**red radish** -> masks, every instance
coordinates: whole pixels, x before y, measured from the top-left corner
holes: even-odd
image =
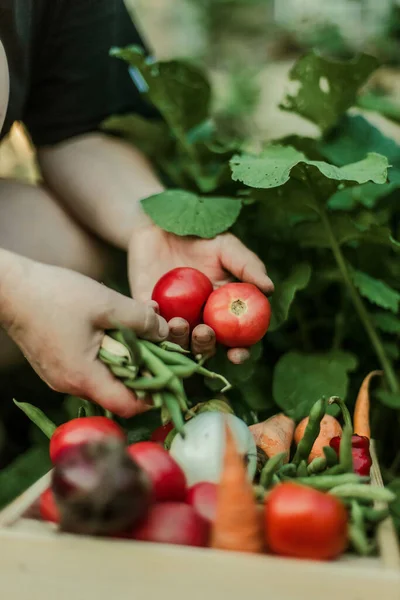
[[[166,449],[154,442],[139,442],[128,447],[128,452],[130,456],[144,471],[152,482],[155,502],[174,501],[184,501],[187,487],[185,474],[181,468],[172,457]]]
[[[193,486],[187,491],[186,502],[192,506],[200,516],[210,523],[215,521],[217,496],[217,485],[209,482],[202,482]]]
[[[49,450],[51,460],[53,464],[57,461],[64,451],[74,446],[84,443],[104,440],[108,437],[125,441],[125,436],[124,432],[118,424],[109,418],[100,416],[93,416],[73,419],[63,424],[57,428],[51,438]]]
[[[56,523],[60,523],[60,516],[58,507],[55,501],[52,489],[48,487],[41,495],[39,501],[39,509],[42,520],[51,522]]]
[[[204,323],[214,330],[218,342],[228,347],[249,347],[260,341],[267,331],[270,323],[271,313],[271,307],[267,298],[255,285],[247,283],[229,283],[215,290],[209,297],[204,309]]]
[[[164,444],[166,438],[170,432],[174,427],[173,423],[171,422],[166,424],[159,427],[154,430],[151,436],[151,440],[152,442],[156,442],[162,445]]]
[[[184,503],[166,503],[155,504],[150,510],[145,520],[132,532],[132,537],[137,540],[160,543],[203,547],[207,545],[209,534],[209,526],[207,522],[198,515],[194,508]]]
[[[162,276],[155,286],[152,295],[152,299],[157,302],[159,306],[160,314],[168,321],[175,317],[181,317],[187,321],[192,329],[201,322],[203,308],[208,298],[213,290],[212,284],[208,277],[196,269],[188,267],[179,267],[168,272]]]

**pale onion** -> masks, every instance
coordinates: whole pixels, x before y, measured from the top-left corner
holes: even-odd
[[[174,437],[170,450],[171,455],[179,464],[185,473],[189,487],[200,482],[208,482],[219,483],[225,446],[225,421],[229,425],[236,440],[238,451],[248,458],[248,467],[249,479],[253,479],[256,471],[257,455],[256,445],[247,425],[240,419],[234,415],[217,412],[205,412],[193,418],[184,426],[185,438],[178,434]]]

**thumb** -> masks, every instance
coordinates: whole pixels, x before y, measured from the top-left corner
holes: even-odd
[[[84,392],[85,397],[122,418],[129,418],[146,411],[150,408],[146,403],[138,399],[123,383],[113,376],[109,369],[98,360],[91,364],[90,377],[86,380]]]
[[[103,329],[113,329],[117,323],[132,329],[140,337],[148,339],[156,342],[161,341],[167,338],[169,331],[167,322],[156,311],[153,305],[140,302],[109,289],[109,296],[106,309],[101,311],[94,319],[94,325]]]

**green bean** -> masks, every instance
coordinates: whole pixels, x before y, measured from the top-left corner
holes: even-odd
[[[113,420],[113,414],[110,410],[106,409],[104,412],[105,415],[108,419]]]
[[[344,401],[344,400],[337,396],[332,396],[328,401],[328,405],[336,404],[339,406],[342,413],[343,418],[345,426],[346,427],[350,428],[353,434],[353,428],[351,416],[349,411]]]
[[[325,446],[323,449],[324,455],[327,463],[327,467],[332,467],[338,464],[338,456],[335,450],[329,446]]]
[[[349,529],[349,538],[352,545],[355,551],[359,554],[363,556],[367,556],[373,553],[375,548],[374,544],[369,544],[364,535],[362,531],[353,524],[350,524]]]
[[[298,466],[297,468],[297,472],[296,473],[297,477],[307,477],[308,475],[307,468],[307,464],[306,460],[302,460]]]
[[[110,334],[115,340],[120,342],[126,347],[129,352],[131,359],[132,364],[139,366],[142,364],[142,355],[140,347],[138,338],[133,330],[122,326],[118,326],[118,329]]]
[[[371,507],[366,506],[362,506],[361,509],[363,513],[364,517],[366,521],[372,524],[376,524],[384,520],[389,516],[390,512],[388,508],[378,509]]]
[[[160,343],[159,346],[163,349],[167,351],[180,353],[185,355],[190,354],[190,351],[183,348],[177,344],[174,343],[167,340]]]
[[[184,426],[185,424],[179,402],[175,396],[171,392],[167,391],[163,393],[163,401],[173,423],[178,433],[183,437],[185,436],[184,431]]]
[[[141,377],[137,379],[124,379],[123,381],[124,385],[136,391],[140,391],[145,390],[152,391],[161,390],[165,388],[170,378],[172,378],[174,374],[171,374],[168,380],[165,376],[151,377]]]
[[[163,398],[162,393],[158,392],[156,392],[152,394],[152,400],[154,407],[159,409],[162,408],[163,402]]]
[[[186,393],[184,387],[182,383],[178,378],[174,376],[168,383],[166,387],[175,395],[179,402],[182,411],[186,412],[188,409],[188,401]]]
[[[326,402],[325,398],[322,398],[316,402],[311,409],[308,422],[303,437],[299,443],[294,457],[292,462],[297,466],[299,465],[302,460],[307,460],[315,441],[319,435],[320,429],[320,422],[325,414],[326,406]]]
[[[286,476],[287,477],[295,477],[296,475],[296,470],[297,472],[296,466],[292,463],[289,463],[285,464],[280,468],[278,472],[278,476],[282,477]]]
[[[324,474],[327,475],[333,475],[344,474],[345,472],[342,465],[341,464],[337,464],[327,469],[326,470]]]
[[[345,484],[356,484],[362,482],[369,482],[369,477],[361,477],[355,474],[329,475],[321,474],[323,475],[316,475],[312,477],[300,478],[296,479],[298,483],[312,487],[323,491],[327,491]],[[363,488],[368,486],[359,486]]]
[[[394,501],[396,499],[396,495],[388,489],[375,486],[357,484],[356,482],[352,483],[350,482],[340,484],[330,489],[330,494],[340,498],[345,498],[376,501],[380,501],[389,503]],[[360,476],[359,479],[363,479]]]
[[[118,366],[110,365],[110,369],[113,374],[117,377],[122,378],[129,378],[133,379],[136,377],[137,373],[137,369],[134,368],[136,367],[130,366],[126,367],[122,366]]]
[[[282,463],[286,456],[285,452],[274,455],[268,460],[264,466],[261,472],[260,479],[260,484],[266,489],[270,487],[273,481],[273,477],[282,465]]]
[[[135,396],[136,396],[138,400],[145,401],[148,395],[148,393],[144,390],[135,390]]]
[[[195,373],[211,379],[216,379],[220,381],[225,384],[221,392],[224,392],[231,388],[231,385],[225,377],[221,375],[208,370],[193,362],[192,368],[189,370],[189,366],[175,365],[170,365],[170,369],[173,373],[179,377],[183,378],[187,378],[191,376]]]
[[[353,464],[352,445],[352,436],[353,434],[352,427],[348,425],[344,425],[342,436],[340,441],[339,458],[339,463],[345,472],[352,473],[354,472]]]
[[[104,363],[108,365],[121,366],[125,366],[129,362],[127,358],[125,357],[118,356],[102,348],[100,348],[99,353],[99,357],[102,361]]]
[[[365,526],[364,517],[363,511],[357,502],[354,499],[351,503],[351,520],[350,529],[353,528],[353,535],[355,542],[355,549],[361,554],[365,556],[369,555],[372,551],[374,547],[369,544]]]
[[[170,449],[171,445],[173,440],[177,434],[178,433],[176,429],[174,428],[169,432],[164,441],[164,448],[168,450]]]
[[[84,406],[80,406],[78,410],[78,418],[83,418],[87,416],[86,411]]]
[[[308,465],[307,470],[308,475],[313,475],[321,472],[325,470],[327,465],[327,461],[325,457],[317,457]]]

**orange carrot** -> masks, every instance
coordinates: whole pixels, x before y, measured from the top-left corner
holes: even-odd
[[[324,456],[323,449],[325,446],[329,446],[330,440],[334,437],[342,435],[342,429],[340,423],[333,416],[325,415],[321,421],[320,426],[320,432],[311,450],[308,461],[310,463],[315,458]],[[307,416],[297,425],[294,436],[296,445],[298,445],[304,434],[309,419]]]
[[[371,378],[378,375],[383,375],[383,371],[376,370],[369,373],[364,379],[360,387],[358,395],[356,400],[353,418],[353,425],[354,433],[358,435],[368,437],[370,440],[371,434],[369,416],[370,409],[369,386]]]
[[[266,455],[270,458],[279,453],[285,452],[287,456],[285,460],[286,464],[289,461],[290,451],[295,428],[295,423],[293,420],[282,413],[280,413],[263,422],[253,425],[249,427],[255,441],[256,445],[264,451]]]
[[[211,534],[211,547],[216,549],[255,553],[262,552],[264,548],[264,538],[260,513],[256,502],[243,457],[239,453],[233,435],[228,425],[226,425],[226,442],[222,474],[217,493],[216,515]]]

